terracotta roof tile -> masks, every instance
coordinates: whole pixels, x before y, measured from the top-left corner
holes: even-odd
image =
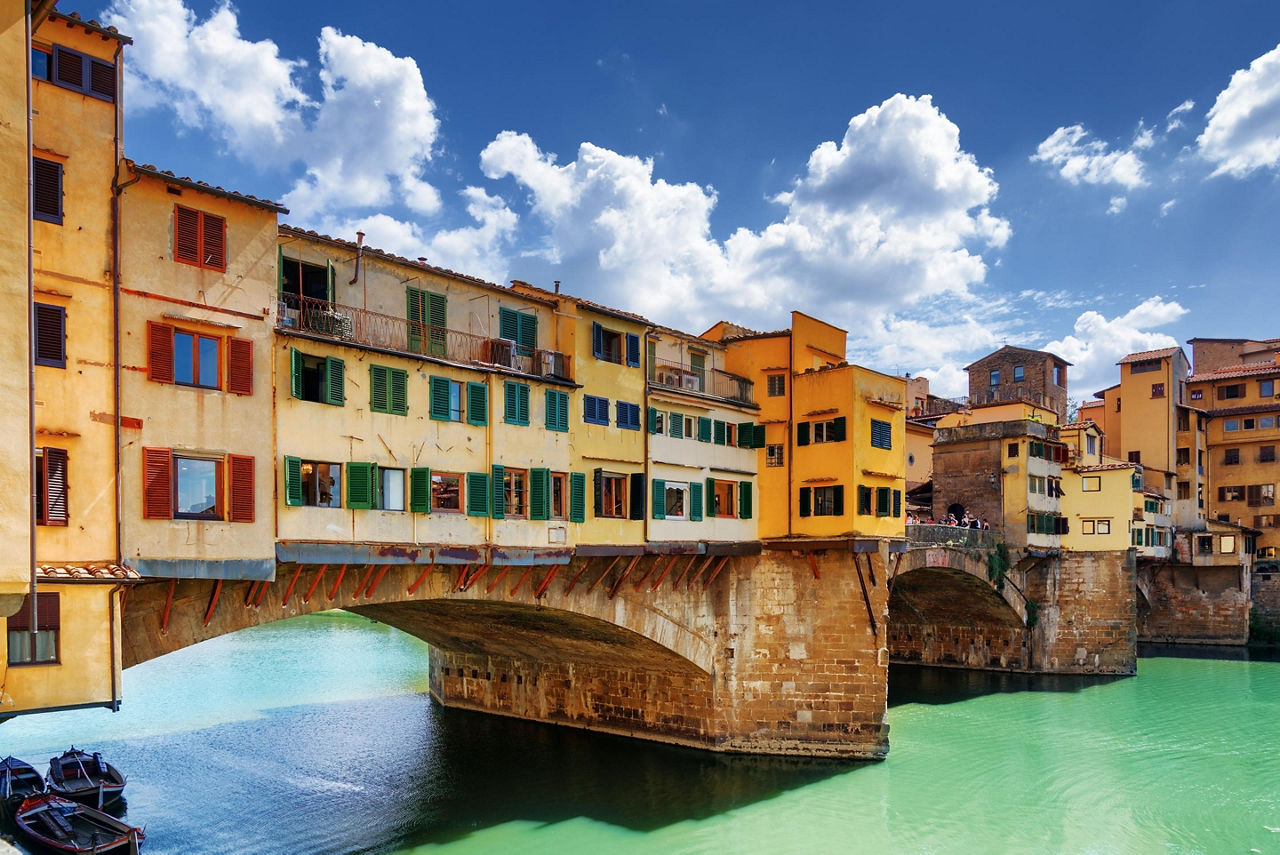
[[[1261,413],[1280,412],[1280,402],[1275,403],[1270,403],[1210,410],[1208,415],[1213,418],[1241,415],[1245,415]]]
[[[174,182],[197,190],[240,201],[258,207],[282,213],[288,213],[288,209],[274,201],[230,190],[188,177],[178,176],[169,170],[162,170],[152,164],[141,164],[127,159],[126,164],[134,171],[150,175],[157,178]]]
[[[1181,348],[1177,346],[1155,350],[1133,353],[1126,356],[1115,364],[1121,365],[1133,362],[1146,361],[1165,358],[1171,356],[1176,353],[1180,352]]]
[[[1111,471],[1125,469],[1135,469],[1138,464],[1122,462],[1123,463],[1105,464],[1096,464],[1074,467],[1074,471],[1081,472]]]
[[[651,326],[652,322],[640,315],[624,310],[611,307],[563,292],[556,293],[522,281],[517,280],[515,284],[518,285],[517,293],[527,290],[543,294],[553,299],[563,298],[604,313],[632,320],[636,322]]]
[[[1230,379],[1275,373],[1280,374],[1280,363],[1272,363],[1234,366],[1202,373],[1194,374],[1187,381],[1192,383],[1203,382],[1210,382],[1215,380]]]
[[[140,575],[130,567],[108,563],[101,564],[89,563],[72,565],[57,565],[41,564],[37,565],[37,577],[49,581],[101,581],[112,580],[124,582],[134,582],[141,581]]]
[[[132,39],[119,33],[116,27],[103,25],[94,19],[84,20],[78,12],[63,13],[55,9],[49,13],[49,19],[73,22],[101,35],[119,40],[122,44],[134,44]]]

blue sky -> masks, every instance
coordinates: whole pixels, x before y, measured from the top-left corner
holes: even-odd
[[[850,330],[850,358],[877,369],[930,375],[939,394],[964,393],[963,365],[1005,343],[1050,349],[1074,363],[1071,394],[1082,398],[1115,381],[1118,357],[1203,336],[1275,337],[1280,261],[1280,3],[1089,3],[708,3],[589,4],[339,2],[284,0],[235,6],[201,0],[116,0],[87,10],[136,39],[126,58],[126,151],[133,159],[288,204],[288,223],[350,238],[362,227],[369,244],[498,282],[563,280],[565,289],[696,333],[722,317],[762,330],[785,327],[791,308],[814,314]]]

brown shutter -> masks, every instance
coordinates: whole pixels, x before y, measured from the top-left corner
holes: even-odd
[[[199,265],[201,257],[199,236],[200,216],[199,212],[175,204],[174,227],[174,256],[176,260],[187,263]]]
[[[68,473],[68,454],[65,449],[49,447],[43,449],[44,465],[43,477],[41,487],[44,491],[44,507],[45,517],[42,522],[47,525],[64,526],[68,525],[68,499],[67,495]]]
[[[228,455],[227,459],[230,485],[230,501],[227,519],[231,522],[253,523],[255,517],[254,456]]]
[[[113,64],[89,58],[90,71],[89,86],[89,93],[111,101],[115,101],[116,91],[116,70]]]
[[[65,368],[65,312],[63,307],[34,303],[36,330],[36,339],[34,351],[36,364]]]
[[[207,267],[225,271],[225,219],[208,213],[202,213],[201,249],[201,265]]]
[[[240,338],[229,338],[228,343],[228,352],[227,391],[235,394],[246,395],[251,395],[253,390],[253,344],[251,340]]]
[[[173,515],[172,480],[172,451],[167,448],[143,448],[143,519],[171,519]]]
[[[60,626],[60,613],[59,594],[55,592],[42,592],[37,594],[37,628],[41,630],[58,630]],[[27,632],[31,630],[30,619],[30,595],[23,598],[21,609],[7,618],[7,629],[11,631],[16,630]]]
[[[62,198],[62,164],[40,158],[33,158],[32,212],[35,219],[58,224],[63,222]]]
[[[54,73],[55,82],[66,87],[78,90],[83,90],[84,76],[84,56],[74,51],[59,46],[55,46],[53,55],[55,64]]]
[[[174,383],[174,333],[172,325],[155,322],[148,322],[148,379],[164,383]]]

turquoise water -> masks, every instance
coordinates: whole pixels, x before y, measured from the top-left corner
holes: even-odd
[[[891,754],[883,764],[853,764],[723,756],[438,708],[426,695],[426,647],[414,639],[360,617],[330,612],[236,633],[126,671],[123,712],[87,711],[21,718],[0,726],[0,749],[40,765],[71,743],[103,751],[129,774],[127,819],[147,827],[149,853],[506,853],[891,853],[1280,853],[1280,662],[1143,658],[1135,680],[1034,679],[904,668],[891,672]]]

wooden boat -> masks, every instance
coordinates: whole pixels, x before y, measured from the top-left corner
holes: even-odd
[[[121,797],[127,779],[115,767],[104,761],[99,753],[92,754],[72,748],[59,757],[51,758],[47,781],[48,790],[53,794],[101,809],[104,805]]]
[[[11,814],[25,798],[44,792],[45,788],[44,779],[36,769],[26,762],[14,757],[10,756],[0,760],[0,799]]]
[[[138,855],[140,845],[145,836],[141,830],[96,809],[47,793],[24,799],[15,815],[15,823],[19,832],[35,844],[55,852],[77,853]]]

